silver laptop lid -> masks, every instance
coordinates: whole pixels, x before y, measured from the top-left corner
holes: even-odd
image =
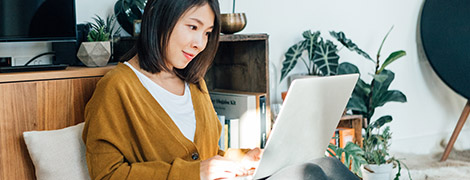
[[[337,126],[360,74],[349,74],[324,77],[316,77],[300,79],[295,80],[289,88],[288,93],[284,101],[279,114],[269,137],[262,157],[254,175],[254,179],[257,179],[269,176],[287,166],[301,163],[324,156],[329,142]]]

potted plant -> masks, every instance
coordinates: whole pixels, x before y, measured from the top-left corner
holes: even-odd
[[[314,32],[307,30],[302,33],[304,39],[293,45],[289,48],[285,54],[285,58],[283,61],[283,66],[281,72],[281,76],[280,81],[282,81],[297,64],[300,59],[305,66],[307,70],[307,75],[317,75],[326,76],[333,75],[337,74],[338,61],[339,57],[337,53],[338,51],[337,47],[334,43],[329,40],[325,40],[321,37],[319,31]]]
[[[115,16],[107,16],[106,21],[97,15],[93,18],[96,23],[91,23],[91,30],[87,36],[87,42],[82,42],[76,56],[87,66],[90,67],[106,66],[110,58],[111,54],[111,44],[109,40],[113,34],[120,32],[120,28],[115,29]]]
[[[359,114],[365,116],[365,132],[363,141],[364,147],[362,148],[364,152],[363,156],[367,163],[363,166],[362,175],[364,179],[390,179],[392,169],[395,164],[399,167],[394,179],[398,179],[401,174],[402,164],[407,168],[402,162],[389,154],[389,149],[391,136],[390,127],[385,125],[392,121],[392,116],[388,115],[383,116],[373,121],[367,121],[372,119],[376,108],[384,105],[389,102],[407,102],[406,96],[400,90],[388,90],[394,78],[394,73],[390,70],[384,69],[389,65],[398,59],[406,55],[406,51],[400,50],[391,53],[381,64],[380,57],[380,53],[386,39],[393,28],[393,26],[385,36],[378,50],[375,61],[368,54],[361,50],[350,40],[345,37],[344,33],[340,32],[338,33],[332,32],[331,35],[337,39],[342,44],[349,49],[354,51],[363,56],[370,62],[374,62],[375,70],[371,82],[367,83],[360,78],[347,105],[347,109],[352,110],[353,114]],[[345,62],[340,64],[338,68],[338,74],[360,73],[358,68],[353,64]],[[410,179],[410,174],[408,173]]]

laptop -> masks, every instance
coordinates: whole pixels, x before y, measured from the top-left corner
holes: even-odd
[[[268,140],[258,166],[252,176],[246,177],[238,177],[235,179],[261,179],[272,175],[282,169],[291,165],[304,163],[314,159],[324,157],[329,142],[334,133],[360,74],[349,74],[324,77],[313,77],[294,80],[289,89]]]

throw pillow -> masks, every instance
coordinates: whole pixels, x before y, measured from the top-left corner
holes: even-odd
[[[23,133],[24,139],[36,171],[36,178],[39,180],[52,180],[59,179],[63,180],[65,179],[70,180],[74,179],[81,180],[90,180],[86,163],[85,150],[85,146],[82,140],[82,134],[84,123],[81,123],[74,126],[71,126],[63,129],[46,131],[31,131]]]

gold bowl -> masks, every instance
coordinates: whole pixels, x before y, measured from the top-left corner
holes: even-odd
[[[225,34],[232,34],[240,31],[244,29],[246,25],[247,20],[246,19],[245,13],[229,13],[227,14],[221,14],[221,32]]]

